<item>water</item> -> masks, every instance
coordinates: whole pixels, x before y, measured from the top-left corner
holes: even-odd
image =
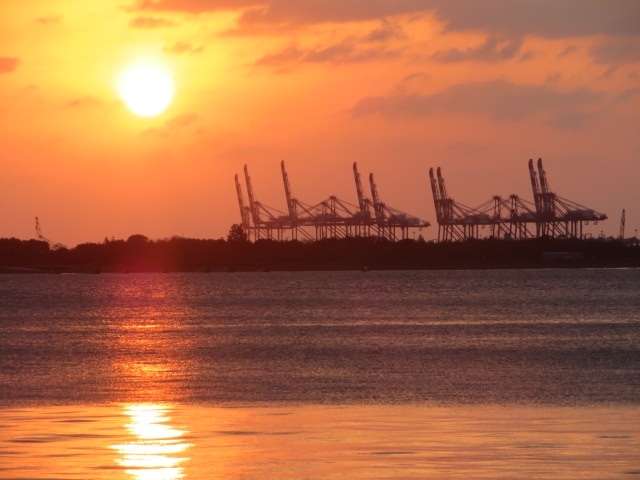
[[[426,478],[627,478],[640,473],[640,269],[552,270],[369,272],[300,272],[184,274],[0,275],[0,478]]]

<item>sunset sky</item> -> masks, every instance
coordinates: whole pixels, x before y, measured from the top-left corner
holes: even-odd
[[[248,164],[257,198],[270,207],[286,211],[279,161],[285,160],[294,196],[311,205],[333,195],[357,205],[351,164],[357,161],[362,178],[374,171],[381,198],[390,206],[432,222],[423,237],[432,239],[438,234],[427,170],[440,165],[451,197],[473,208],[497,194],[532,200],[527,159],[543,157],[551,189],[563,197],[607,214],[610,219],[586,230],[617,237],[622,209],[626,209],[626,236],[633,236],[640,223],[640,3],[636,0],[294,0],[0,0],[0,237],[34,238],[34,217],[39,217],[45,237],[68,246],[141,233],[155,240],[176,235],[194,238],[224,238],[232,224],[240,221],[233,176]],[[169,71],[175,90],[170,106],[157,116],[135,115],[118,95],[118,79],[133,63],[152,62]]]

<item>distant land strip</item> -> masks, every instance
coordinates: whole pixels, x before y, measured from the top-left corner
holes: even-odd
[[[419,240],[405,240],[393,242],[373,237],[360,237],[321,240],[308,242],[263,240],[250,242],[243,238],[215,239],[194,239],[178,237],[153,241],[143,235],[135,234],[124,240],[107,239],[102,243],[82,243],[73,248],[53,247],[45,241],[10,238],[0,238],[0,273],[38,273],[175,272],[294,271],[337,270],[444,269],[541,268],[612,268],[621,267],[640,268],[640,243],[608,239],[561,239],[543,238],[523,240],[486,239],[436,243]]]

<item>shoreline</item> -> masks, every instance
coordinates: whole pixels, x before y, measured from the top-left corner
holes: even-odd
[[[169,274],[174,273],[260,273],[283,272],[318,272],[359,271],[364,273],[386,271],[438,271],[461,270],[533,270],[556,269],[635,269],[640,268],[640,261],[632,262],[550,262],[507,264],[476,263],[449,265],[371,265],[360,266],[352,265],[289,265],[247,266],[228,268],[144,268],[130,269],[89,266],[66,265],[46,266],[32,268],[5,266],[0,266],[0,275],[85,274],[124,274],[157,273]]]

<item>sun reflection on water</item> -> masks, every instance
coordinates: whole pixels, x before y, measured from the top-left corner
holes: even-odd
[[[169,425],[168,407],[152,404],[136,404],[125,406],[124,413],[130,417],[131,422],[125,425],[127,429],[135,438],[132,442],[111,446],[123,456],[115,460],[127,473],[140,480],[175,480],[185,478],[182,464],[190,458],[180,455],[192,445],[183,441],[183,437],[187,431],[176,428]]]

